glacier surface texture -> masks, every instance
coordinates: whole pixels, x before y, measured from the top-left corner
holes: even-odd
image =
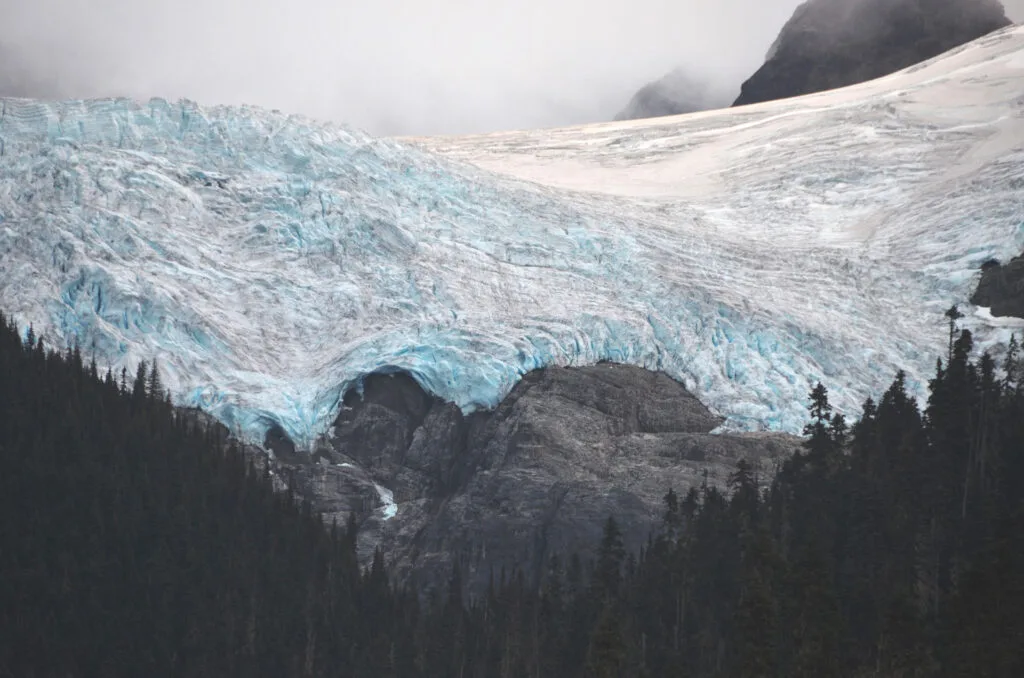
[[[863,397],[882,391],[900,366],[919,387],[946,346],[942,310],[968,298],[981,263],[1024,251],[1024,29],[1008,29],[912,69],[864,85],[791,100],[672,118],[468,137],[388,140],[275,112],[168,102],[0,100],[0,307],[59,347],[75,342],[102,366],[128,367],[156,357],[177,403],[204,407],[245,438],[259,440],[275,422],[301,447],[329,428],[344,391],[374,371],[407,370],[428,390],[469,410],[495,405],[525,372],[543,365],[577,365],[609,360],[646,366],[676,376],[735,429],[801,431],[808,390],[821,379],[842,411],[855,414]],[[970,307],[967,321],[986,346],[999,346],[1014,328]]]

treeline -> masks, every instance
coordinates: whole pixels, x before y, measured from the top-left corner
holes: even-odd
[[[973,362],[971,333],[951,331],[949,355],[939,364],[923,409],[908,393],[902,373],[876,403],[870,399],[853,426],[832,411],[823,385],[812,392],[806,449],[787,462],[765,491],[748,463],[740,461],[725,491],[708,486],[666,495],[663,526],[639,555],[626,553],[613,515],[594,556],[553,558],[539,590],[519,572],[497,572],[487,594],[476,600],[465,599],[457,566],[445,596],[423,600],[414,589],[395,589],[379,556],[361,573],[355,554],[355,526],[325,526],[306,503],[274,490],[269,471],[255,469],[232,443],[173,409],[160,388],[159,371],[142,366],[136,375],[101,375],[74,350],[52,353],[33,337],[23,343],[15,327],[0,317],[0,676],[363,676],[377,678],[833,677],[1024,676],[1024,377],[1015,343],[1000,370],[986,354]]]

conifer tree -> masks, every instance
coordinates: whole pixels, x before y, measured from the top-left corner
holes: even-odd
[[[948,362],[952,362],[953,357],[954,341],[956,334],[958,320],[964,317],[957,304],[953,304],[944,314],[949,322],[949,337]]]
[[[520,569],[503,570],[482,598],[464,593],[463,564],[456,561],[447,589],[428,596],[393,584],[381,551],[361,573],[357,555],[358,517],[327,530],[293,481],[287,494],[275,494],[269,465],[252,468],[240,445],[149,399],[158,368],[140,365],[132,391],[109,370],[102,382],[70,352],[33,347],[0,312],[0,582],[17,582],[0,588],[0,671],[16,675],[350,676],[356,678],[650,677],[891,676],[929,678],[1024,675],[1019,641],[1024,627],[1024,396],[985,353],[975,358],[969,331],[954,337],[947,363],[938,362],[923,418],[902,370],[878,401],[869,398],[852,426],[832,408],[821,383],[811,393],[806,449],[783,464],[762,497],[753,459],[738,460],[726,495],[708,474],[681,496],[666,492],[664,520],[639,554],[626,553],[619,523],[610,515],[599,542],[586,554],[556,554],[536,588]]]
[[[584,674],[585,678],[619,678],[621,668],[626,658],[626,653],[619,616],[611,603],[607,601],[603,606],[591,639],[586,668]]]
[[[610,515],[605,522],[601,541],[597,554],[593,583],[597,599],[606,602],[613,599],[619,593],[619,587],[622,577],[622,568],[626,554],[622,539],[621,531],[615,518]]]
[[[131,393],[135,401],[140,401],[145,399],[147,395],[146,388],[148,380],[147,378],[148,370],[146,361],[141,361],[138,366],[133,384]]]
[[[1008,346],[1004,364],[1005,378],[1005,387],[1008,392],[1013,392],[1018,386],[1020,382],[1021,372],[1021,362],[1020,347],[1015,334],[1012,334]]]
[[[156,402],[164,400],[164,391],[161,377],[158,365],[158,361],[154,358],[148,377],[146,392],[149,398]]]

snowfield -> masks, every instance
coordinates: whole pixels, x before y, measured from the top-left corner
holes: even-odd
[[[1024,251],[1024,28],[1009,28],[920,66],[864,85],[780,102],[662,119],[464,137],[388,140],[275,112],[246,108],[204,108],[188,102],[106,100],[56,103],[0,99],[0,307],[59,347],[77,340],[86,356],[119,370],[156,357],[177,403],[202,406],[251,441],[277,422],[299,446],[310,446],[338,414],[341,394],[371,371],[407,370],[427,389],[469,410],[496,404],[526,371],[548,364],[575,365],[611,360],[660,369],[678,378],[727,420],[726,428],[801,431],[807,393],[818,379],[826,383],[838,408],[855,415],[863,398],[883,390],[902,366],[917,387],[929,377],[946,344],[942,310],[969,297],[985,259],[1007,259]],[[1021,327],[968,307],[967,323],[987,346],[996,347]]]

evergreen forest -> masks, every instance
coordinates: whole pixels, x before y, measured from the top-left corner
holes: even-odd
[[[1024,361],[1015,341],[1000,363],[975,351],[970,331],[958,329],[952,308],[948,354],[938,361],[925,403],[915,400],[902,373],[850,423],[832,409],[824,384],[810,393],[804,450],[784,463],[773,479],[758,478],[747,461],[739,461],[725,488],[666,489],[663,521],[640,553],[627,553],[614,515],[592,552],[554,556],[538,585],[519,572],[497,572],[485,596],[467,598],[456,565],[443,595],[426,595],[392,580],[380,553],[363,569],[356,556],[356,523],[326,525],[308,503],[276,487],[271,468],[252,460],[217,428],[172,405],[161,384],[159,366],[141,364],[135,374],[102,372],[75,348],[54,350],[0,314],[0,678],[156,677],[577,678],[894,678],[959,676],[1013,678],[1024,676]]]

